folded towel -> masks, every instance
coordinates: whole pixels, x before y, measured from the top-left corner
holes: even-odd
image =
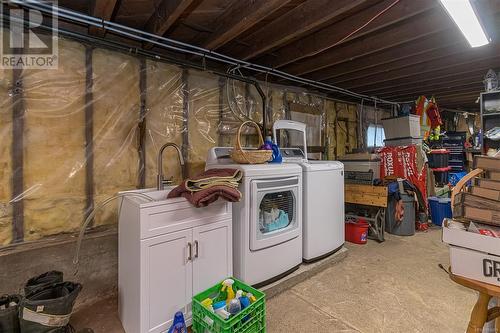
[[[237,189],[238,183],[242,177],[241,171],[234,169],[210,169],[199,175],[185,181],[180,185],[173,189],[167,196],[167,198],[184,197],[192,204],[197,207],[204,207],[216,201],[220,198],[230,202],[237,202],[241,200],[241,192]]]
[[[185,188],[189,191],[193,192],[198,191],[215,186],[227,186],[237,188],[242,178],[242,173],[240,170],[227,168],[222,168],[220,169],[210,169],[190,179],[185,180]]]

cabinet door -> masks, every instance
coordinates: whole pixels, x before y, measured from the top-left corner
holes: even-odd
[[[189,259],[190,248],[192,241],[192,229],[150,238],[141,242],[142,249],[141,262],[141,281],[141,332],[157,333],[166,331],[171,325],[174,314],[178,311],[183,311],[186,317],[190,317],[190,305],[192,294],[192,263]]]
[[[193,293],[196,294],[212,286],[221,280],[232,275],[232,239],[231,220],[193,228],[193,246],[194,250],[193,263]]]

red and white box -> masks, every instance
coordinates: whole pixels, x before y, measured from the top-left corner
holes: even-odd
[[[452,274],[495,285],[500,286],[500,238],[475,232],[468,231],[463,223],[449,219],[445,219],[442,225],[442,240],[449,245],[451,268]]]

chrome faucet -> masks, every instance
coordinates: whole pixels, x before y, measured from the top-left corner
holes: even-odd
[[[183,169],[184,163],[184,161],[181,150],[177,144],[173,143],[165,143],[160,149],[158,154],[157,165],[158,170],[157,181],[157,190],[163,190],[166,184],[167,186],[172,185],[173,181],[172,180],[173,177],[169,179],[164,179],[163,172],[163,162],[162,164],[164,150],[168,147],[172,147],[176,149],[178,154],[178,158],[180,163],[182,177],[184,177]]]

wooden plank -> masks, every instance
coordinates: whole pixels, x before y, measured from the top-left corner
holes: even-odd
[[[23,200],[24,182],[24,115],[23,83],[22,76],[22,69],[13,69],[13,81],[15,86],[13,90],[13,102],[12,106],[13,110],[12,149],[12,204],[13,208],[12,229],[12,243],[19,243],[24,241],[24,204]]]
[[[375,186],[359,184],[345,184],[345,202],[348,203],[366,205],[381,207],[387,207],[387,187],[379,186]]]
[[[91,15],[102,19],[107,21],[111,20],[113,14],[115,10],[118,0],[93,0],[93,7],[91,11]],[[89,29],[89,34],[100,37],[104,37],[105,33],[106,33],[105,29],[94,26],[90,26]]]
[[[325,68],[323,70],[311,73],[308,78],[320,81],[338,77],[357,72],[365,71],[371,68],[377,68],[383,65],[403,60],[420,59],[433,52],[446,49],[452,46],[459,44],[465,45],[465,41],[459,39],[461,36],[451,29],[445,31],[432,34],[394,48],[387,49],[364,57],[353,60],[349,59],[339,64]]]
[[[453,23],[448,20],[443,20],[443,12],[437,9],[426,13],[422,13],[401,23],[390,26],[378,33],[366,35],[361,38],[356,39],[349,43],[339,45],[319,54],[307,58],[300,62],[283,67],[283,70],[289,73],[297,75],[302,75],[323,69],[345,61],[345,59],[355,59],[384,50],[389,49],[450,28]]]
[[[238,58],[245,59],[249,59],[279,46],[287,43],[319,28],[330,22],[344,18],[358,8],[369,5],[376,1],[370,0],[339,0],[335,1],[327,0],[308,0],[281,17],[258,30],[241,41],[243,45],[248,45],[248,47],[240,46],[234,48],[228,51],[228,53]]]
[[[500,181],[500,172],[490,171],[488,171],[487,174],[488,178],[492,180],[499,181]]]
[[[460,204],[454,206],[453,211],[453,217],[460,220],[467,220],[478,221],[482,223],[494,225],[500,225],[499,220],[500,222],[500,211],[491,210],[483,208],[470,207]]]
[[[151,16],[146,23],[144,29],[146,31],[157,35],[162,36],[173,26],[184,12],[193,4],[194,0],[162,0],[157,7],[157,9]],[[144,46],[145,49],[150,49],[155,45],[151,43],[146,43]]]
[[[279,9],[288,4],[292,0],[255,0],[250,2],[244,1],[233,1],[232,5],[225,11],[221,17],[217,19],[217,25],[214,31],[206,41],[201,44],[206,48],[213,50],[218,48],[232,40],[258,23]]]
[[[86,76],[85,77],[85,135],[85,188],[86,202],[84,210],[84,215],[86,219],[94,208],[94,150],[93,143],[94,145],[93,106],[93,67],[92,63],[93,59],[93,48],[89,46],[86,46],[85,53]]]
[[[363,10],[356,12],[344,19],[321,29],[313,34],[306,36],[277,50],[273,51],[273,55],[268,57],[266,61],[260,62],[279,68],[304,58],[313,56],[334,47],[351,41],[407,19],[436,6],[436,2],[432,0],[405,1],[383,0]],[[354,31],[372,19],[379,13],[383,13],[371,22],[365,27],[350,37],[345,38],[349,33]]]

